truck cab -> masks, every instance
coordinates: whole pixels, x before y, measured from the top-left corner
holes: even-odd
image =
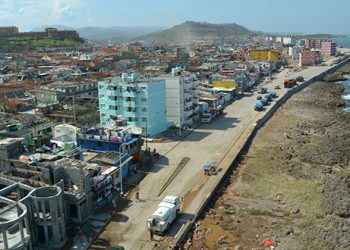
[[[170,203],[170,204],[174,204],[176,207],[177,212],[179,212],[181,207],[182,198],[178,196],[166,196],[163,200],[163,202]]]
[[[210,123],[212,119],[212,117],[211,113],[203,113],[202,115],[202,119],[201,119],[203,123]]]

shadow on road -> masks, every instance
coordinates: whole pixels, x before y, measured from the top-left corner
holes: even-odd
[[[169,230],[169,231],[166,232],[165,236],[168,237],[175,238],[176,236],[187,223],[191,223],[195,216],[194,214],[184,213],[179,213],[178,217],[174,223],[172,225]]]
[[[220,130],[226,130],[230,128],[234,128],[236,125],[236,124],[240,123],[240,119],[235,117],[226,117],[226,113],[224,113],[224,114],[216,118],[209,124],[204,124],[200,127],[199,131],[201,129]]]
[[[111,221],[124,223],[128,222],[129,218],[129,217],[119,213],[114,213],[111,218]]]

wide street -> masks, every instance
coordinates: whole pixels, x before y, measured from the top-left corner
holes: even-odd
[[[159,202],[167,195],[179,195],[184,198],[183,213],[167,235],[169,239],[179,236],[183,230],[182,225],[193,218],[227,169],[249,135],[254,128],[256,121],[262,117],[266,111],[260,112],[254,111],[257,93],[253,92],[246,95],[225,108],[224,115],[216,119],[210,124],[203,124],[181,141],[173,141],[166,143],[148,143],[148,147],[155,148],[163,157],[156,162],[154,166],[148,174],[141,182],[136,189],[140,194],[141,202],[137,203],[133,201],[126,209],[113,218],[99,237],[109,241],[111,245],[121,245],[128,249],[152,249],[156,241],[150,241],[146,225],[147,220],[155,210]],[[286,68],[276,75],[271,83],[264,85],[270,90],[279,83],[281,89],[276,91],[280,98],[287,90],[283,88],[283,80],[302,76],[307,80],[330,68],[330,66],[314,66],[295,73]],[[187,164],[159,197],[157,196],[161,188],[171,175],[183,157],[191,158]],[[222,172],[215,176],[204,176],[202,166],[213,161],[218,161]],[[128,199],[134,200],[134,193],[130,193]],[[272,102],[268,109],[275,103]]]

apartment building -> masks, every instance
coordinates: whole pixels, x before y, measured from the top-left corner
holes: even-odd
[[[322,41],[321,46],[321,54],[327,56],[334,56],[336,53],[336,43],[335,43],[331,41]]]
[[[181,128],[185,126],[191,126],[198,115],[195,110],[195,106],[198,104],[199,98],[199,83],[197,75],[192,73],[183,71],[181,67],[177,67],[172,69],[172,73],[168,75],[163,75],[158,78],[164,79],[166,87],[166,115],[167,121],[169,126],[175,126]]]
[[[140,79],[136,73],[129,75],[123,72],[122,77],[110,78],[107,79],[98,83],[99,102],[100,114],[100,123],[102,127],[116,127],[118,120],[127,120],[128,124],[134,125],[142,128],[142,135],[153,136],[167,129],[166,108],[166,98],[165,81],[161,79],[141,78]]]

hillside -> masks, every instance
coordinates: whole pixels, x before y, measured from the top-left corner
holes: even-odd
[[[55,34],[50,34],[46,31],[40,32],[26,32],[9,35],[3,36],[0,37],[0,51],[5,52],[15,52],[31,50],[35,50],[39,48],[46,47],[74,47],[84,42],[77,32],[72,30],[65,30],[63,31],[56,31]]]
[[[183,23],[166,30],[145,35],[137,38],[140,40],[169,41],[181,41],[192,40],[211,39],[215,39],[230,38],[251,35],[255,35],[259,33],[257,32],[251,31],[244,27],[240,25],[234,23],[226,24],[215,24],[200,22],[187,21]]]
[[[139,26],[141,27],[134,26],[136,27],[86,27],[78,29],[77,30],[81,36],[91,41],[98,42],[105,42],[109,41],[116,42],[123,42],[139,36],[153,32],[159,31],[165,29],[161,27],[147,27]]]

